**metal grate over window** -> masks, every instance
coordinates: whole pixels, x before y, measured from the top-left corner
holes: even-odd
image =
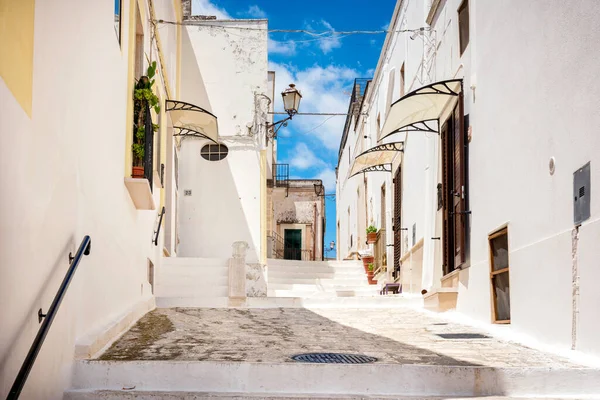
[[[201,150],[201,156],[205,159],[209,161],[219,161],[224,159],[228,154],[228,149],[226,145],[220,144],[206,144]]]

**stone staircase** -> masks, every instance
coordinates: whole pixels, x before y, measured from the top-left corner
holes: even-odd
[[[363,265],[361,261],[304,261],[268,259],[268,297],[288,297],[310,299],[323,299],[341,297],[373,297],[378,295],[378,290],[376,286],[368,284]]]
[[[171,258],[163,258],[162,264],[156,273],[156,283],[154,293],[156,297],[156,304],[158,308],[179,307],[228,307],[228,286],[229,278],[228,259],[222,258],[189,258],[173,257]]]

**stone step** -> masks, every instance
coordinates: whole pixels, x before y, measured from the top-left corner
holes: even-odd
[[[101,390],[118,391],[128,397],[132,392],[124,392],[122,388],[133,388],[137,391],[189,392],[200,395],[214,392],[231,397],[238,393],[254,396],[281,396],[285,392],[311,398],[315,394],[326,398],[333,395],[360,396],[443,396],[447,397],[500,396],[528,397],[532,394],[541,397],[575,396],[583,393],[587,397],[600,396],[600,369],[566,368],[463,366],[396,364],[377,363],[360,365],[344,364],[281,363],[193,361],[107,361],[84,360],[74,362],[72,388],[65,394],[65,398],[72,400],[87,398],[75,396]]]
[[[268,259],[267,264],[270,268],[271,266],[282,267],[300,267],[307,268],[311,267],[316,268],[351,268],[362,267],[362,261],[304,261],[292,260],[272,259]]]
[[[164,257],[160,260],[162,261],[162,266],[187,266],[210,267],[224,267],[228,265],[229,258],[200,258],[178,257]]]
[[[176,400],[180,399],[201,400],[301,400],[321,399],[342,400],[440,400],[448,399],[446,397],[425,397],[421,396],[417,397],[393,396],[349,395],[345,395],[299,394],[286,393],[278,394],[225,393],[213,392],[209,393],[197,392],[167,391],[110,390],[74,390],[66,392],[63,400],[119,400],[123,399],[146,400]],[[487,396],[483,397],[471,397],[454,400],[568,400],[568,398],[561,399],[554,397],[553,399],[534,397],[520,397]]]
[[[211,298],[193,297],[156,297],[156,308],[173,308],[177,307],[198,308],[390,308],[413,307],[422,307],[423,301],[422,296],[408,297],[401,295],[395,295],[381,296],[377,295],[360,297],[352,296],[333,296],[323,298],[313,297],[263,297],[247,298],[242,301],[231,300],[227,297],[215,297]]]
[[[202,286],[204,285],[179,285],[175,284],[173,285],[157,285],[155,291],[155,295],[159,297],[184,297],[188,296],[193,297],[228,297],[228,286],[224,285]]]
[[[345,272],[330,272],[298,271],[284,271],[268,269],[269,277],[286,278],[304,278],[308,277],[319,278],[327,278],[331,279],[340,278],[347,278],[366,277],[366,273],[362,270],[351,271]]]
[[[172,285],[195,286],[203,287],[222,286],[228,286],[228,282],[229,280],[227,275],[213,275],[207,274],[203,276],[194,276],[163,273],[156,276],[157,285]]]
[[[324,287],[330,287],[342,285],[350,285],[354,286],[359,285],[368,284],[367,277],[351,278],[337,278],[333,279],[323,278],[303,278],[287,279],[283,278],[273,277],[269,274],[269,286],[274,285],[285,284],[292,285],[316,285]]]

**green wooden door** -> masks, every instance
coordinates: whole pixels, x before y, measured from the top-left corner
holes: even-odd
[[[286,229],[284,232],[284,241],[285,245],[284,252],[284,259],[295,260],[302,260],[302,231],[299,229]]]

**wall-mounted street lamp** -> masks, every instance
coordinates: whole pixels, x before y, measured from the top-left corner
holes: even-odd
[[[267,123],[267,139],[272,138],[276,138],[278,130],[283,126],[287,126],[287,121],[291,120],[296,113],[297,115],[302,96],[300,92],[295,88],[295,84],[290,84],[288,88],[281,93],[283,101],[285,111],[288,115],[288,117],[284,119],[271,124]]]

